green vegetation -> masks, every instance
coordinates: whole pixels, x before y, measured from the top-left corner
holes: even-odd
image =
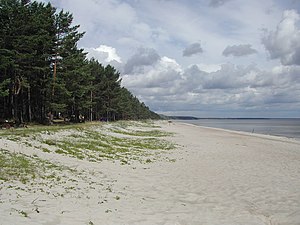
[[[28,217],[28,215],[25,211],[21,210],[19,211],[18,211],[22,216],[27,217]]]
[[[81,130],[85,128],[86,127],[92,127],[90,126],[95,125],[99,126],[99,122],[93,122],[91,123],[83,123],[71,124],[65,125],[67,124],[59,125],[48,126],[40,125],[34,125],[27,127],[29,128],[8,129],[0,130],[1,137],[2,136],[6,136],[13,140],[20,140],[21,137],[29,137],[35,134],[52,134],[60,131],[73,129],[76,130]]]
[[[134,160],[149,163],[146,159],[152,160],[164,151],[170,150],[177,147],[172,143],[161,138],[172,135],[172,133],[164,132],[160,130],[149,121],[136,122],[128,121],[118,121],[118,122],[106,124],[97,122],[87,123],[82,123],[69,125],[49,126],[36,125],[30,128],[22,128],[14,130],[0,130],[0,135],[10,140],[25,144],[26,146],[38,149],[45,153],[53,153],[67,155],[82,160],[84,159],[93,162],[101,161],[107,159],[114,160],[118,160],[123,164],[127,164]]]
[[[76,122],[83,121],[83,116],[87,120],[103,120],[138,119],[159,118],[159,116],[150,110],[146,105],[142,103],[125,88],[121,86],[120,73],[110,65],[104,66],[94,59],[88,60],[83,49],[77,47],[79,41],[85,34],[79,32],[79,25],[73,25],[73,17],[71,13],[56,9],[50,4],[27,0],[0,0],[0,88],[0,123],[7,119],[21,125],[25,122],[52,123],[52,115],[60,121],[64,118]]]
[[[29,157],[22,154],[10,153],[9,152],[2,149],[0,149],[0,180],[5,180],[3,181],[12,180],[18,180],[22,182],[22,183],[26,183],[28,181],[35,178],[38,172],[35,166],[31,161]]]
[[[150,120],[144,120],[139,122],[137,121],[118,121],[113,123],[110,129],[111,132],[130,136],[145,137],[165,137],[173,135],[171,134],[173,133],[161,131],[161,130],[155,128],[160,128],[160,127],[156,125]],[[135,129],[134,130],[130,129],[130,127],[134,127]],[[140,128],[142,129],[137,129]]]
[[[172,133],[165,132],[158,130],[154,130],[146,131],[140,130],[134,131],[128,130],[124,130],[112,128],[111,130],[112,132],[126,135],[133,136],[141,136],[156,137],[164,137],[172,135],[170,134]]]
[[[168,158],[170,150],[176,147],[172,142],[167,141],[165,137],[172,134],[163,132],[151,121],[120,121],[111,123],[88,123],[72,125],[48,126],[34,126],[27,129],[5,130],[0,130],[0,141],[4,149],[0,149],[0,188],[7,193],[0,203],[8,205],[10,210],[15,210],[15,215],[29,219],[35,215],[34,211],[38,213],[43,210],[41,203],[47,196],[52,199],[65,198],[69,199],[84,198],[91,199],[94,195],[95,191],[100,195],[95,199],[101,204],[112,201],[121,203],[126,200],[123,193],[128,187],[121,186],[122,191],[117,184],[119,176],[110,176],[100,163],[104,160],[110,160],[112,164],[125,165],[125,170],[145,170],[158,160],[163,160],[167,162],[172,162],[176,160]],[[18,205],[17,209],[12,208],[16,200],[29,195],[27,206],[23,208]],[[95,223],[90,218],[83,223],[91,225]],[[19,149],[14,149],[14,145],[8,139],[18,143]],[[104,208],[105,213],[113,213],[112,209]],[[24,153],[17,153],[13,151],[21,151]],[[52,161],[44,160],[43,157]]]
[[[17,180],[25,184],[37,178],[49,179],[59,181],[60,177],[56,174],[63,170],[67,170],[72,171],[72,170],[66,167],[56,165],[48,161],[40,159],[36,156],[28,156],[24,154],[20,153],[12,153],[4,149],[0,149],[0,180],[6,181],[13,180]]]
[[[138,160],[142,161],[142,158],[151,155],[155,155],[157,152],[176,148],[174,144],[160,138],[171,134],[158,130],[138,131],[130,129],[130,131],[124,130],[121,133],[129,136],[119,137],[113,134],[120,134],[120,130],[116,127],[119,123],[114,125],[115,129],[107,128],[102,125],[94,126],[96,125],[82,127],[79,133],[68,132],[71,134],[59,139],[46,139],[42,140],[42,143],[55,148],[55,153],[68,155],[80,159],[86,159],[94,162],[97,161],[101,161],[104,159],[113,159],[120,160],[123,164],[127,164],[131,160]],[[129,128],[131,122],[122,122],[123,126],[127,123],[126,127]],[[110,135],[106,134],[106,129],[111,132]],[[155,153],[152,151],[158,151]]]

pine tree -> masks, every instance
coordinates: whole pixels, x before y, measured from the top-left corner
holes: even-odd
[[[0,118],[13,119],[19,123],[26,121],[35,121],[42,122],[50,111],[54,116],[59,114],[79,120],[79,115],[87,116],[91,120],[105,117],[109,120],[124,119],[136,119],[154,117],[156,115],[128,91],[125,87],[121,87],[120,73],[110,65],[104,67],[97,61],[93,59],[88,61],[83,50],[78,48],[77,43],[83,37],[84,33],[79,32],[79,25],[72,26],[73,16],[69,12],[57,11],[50,3],[46,4],[24,0],[0,0]]]
[[[77,120],[81,111],[89,107],[88,101],[85,98],[89,90],[90,79],[87,75],[87,61],[83,49],[77,49],[77,42],[83,37],[84,33],[78,32],[79,25],[75,26],[72,26],[73,16],[69,12],[65,12],[62,10],[57,14],[55,19],[56,33],[56,37],[54,49],[54,53],[52,57],[52,70],[53,74],[51,96],[52,94],[51,111],[56,114],[60,112],[68,116],[75,115],[75,119]]]
[[[36,119],[41,118],[42,113],[38,113],[42,109],[43,96],[42,92],[49,66],[49,52],[51,48],[54,33],[53,26],[53,22],[52,18],[55,11],[49,3],[46,7],[44,4],[35,2],[30,5],[30,1],[6,0],[1,0],[1,23],[2,35],[0,40],[1,50],[4,54],[1,54],[0,69],[4,75],[3,78],[10,81],[8,98],[4,99],[6,112],[5,117],[11,117],[20,122],[24,120],[30,121],[34,116]]]

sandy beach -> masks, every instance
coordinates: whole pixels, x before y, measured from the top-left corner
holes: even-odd
[[[100,224],[123,225],[198,225],[202,224],[215,225],[300,225],[300,142],[288,138],[229,131],[218,129],[200,127],[177,122],[157,121],[155,128],[138,126],[126,128],[136,132],[153,129],[170,134],[156,139],[173,143],[176,148],[153,153],[127,158],[128,164],[116,159],[88,160],[57,153],[53,146],[48,146],[50,150],[41,151],[49,141],[39,145],[37,138],[24,141],[14,140],[6,136],[0,137],[0,150],[12,153],[21,153],[32,157],[35,162],[47,164],[46,180],[39,177],[26,182],[12,180],[0,181],[0,225],[16,225],[20,224],[41,225],[96,225]],[[121,138],[129,138],[126,132],[117,133],[105,128],[101,132]],[[55,168],[51,163],[61,166]],[[59,139],[61,134],[54,138]]]

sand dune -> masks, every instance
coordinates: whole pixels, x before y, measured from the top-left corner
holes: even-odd
[[[61,174],[61,180],[53,182],[34,182],[30,186],[14,182],[1,182],[0,187],[0,211],[1,225],[20,224],[41,224],[46,225],[65,224],[117,224],[136,225],[140,224],[179,225],[196,225],[200,224],[223,225],[255,225],[266,224],[295,225],[300,223],[300,142],[284,138],[233,132],[217,129],[203,128],[180,123],[169,124],[163,121],[159,121],[160,130],[175,133],[171,136],[159,138],[176,143],[178,148],[164,153],[159,157],[149,163],[142,163],[137,160],[124,165],[117,161],[107,160],[100,162],[93,162],[71,158],[67,156],[42,152],[32,147],[10,141],[4,138],[0,138],[0,149],[21,152],[63,164],[75,170],[64,170],[56,172]]]

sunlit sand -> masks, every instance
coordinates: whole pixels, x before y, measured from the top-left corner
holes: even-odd
[[[177,148],[166,151],[159,152],[157,157],[150,160],[132,160],[125,164],[120,161],[106,159],[100,162],[93,162],[50,152],[44,152],[34,147],[2,138],[0,142],[0,148],[13,152],[22,152],[28,155],[35,155],[49,161],[64,164],[75,171],[62,170],[60,181],[44,181],[38,186],[29,182],[23,185],[14,181],[2,182],[0,188],[1,201],[0,206],[1,224],[6,225],[13,224],[60,225],[73,224],[126,224],[196,225],[200,224],[245,225],[281,224],[290,225],[300,224],[300,142],[285,138],[205,128],[174,122],[160,121],[155,124],[160,126],[159,130],[173,134],[157,140],[166,140],[174,144]],[[137,131],[145,128],[137,127]],[[124,131],[119,137],[126,135]]]

